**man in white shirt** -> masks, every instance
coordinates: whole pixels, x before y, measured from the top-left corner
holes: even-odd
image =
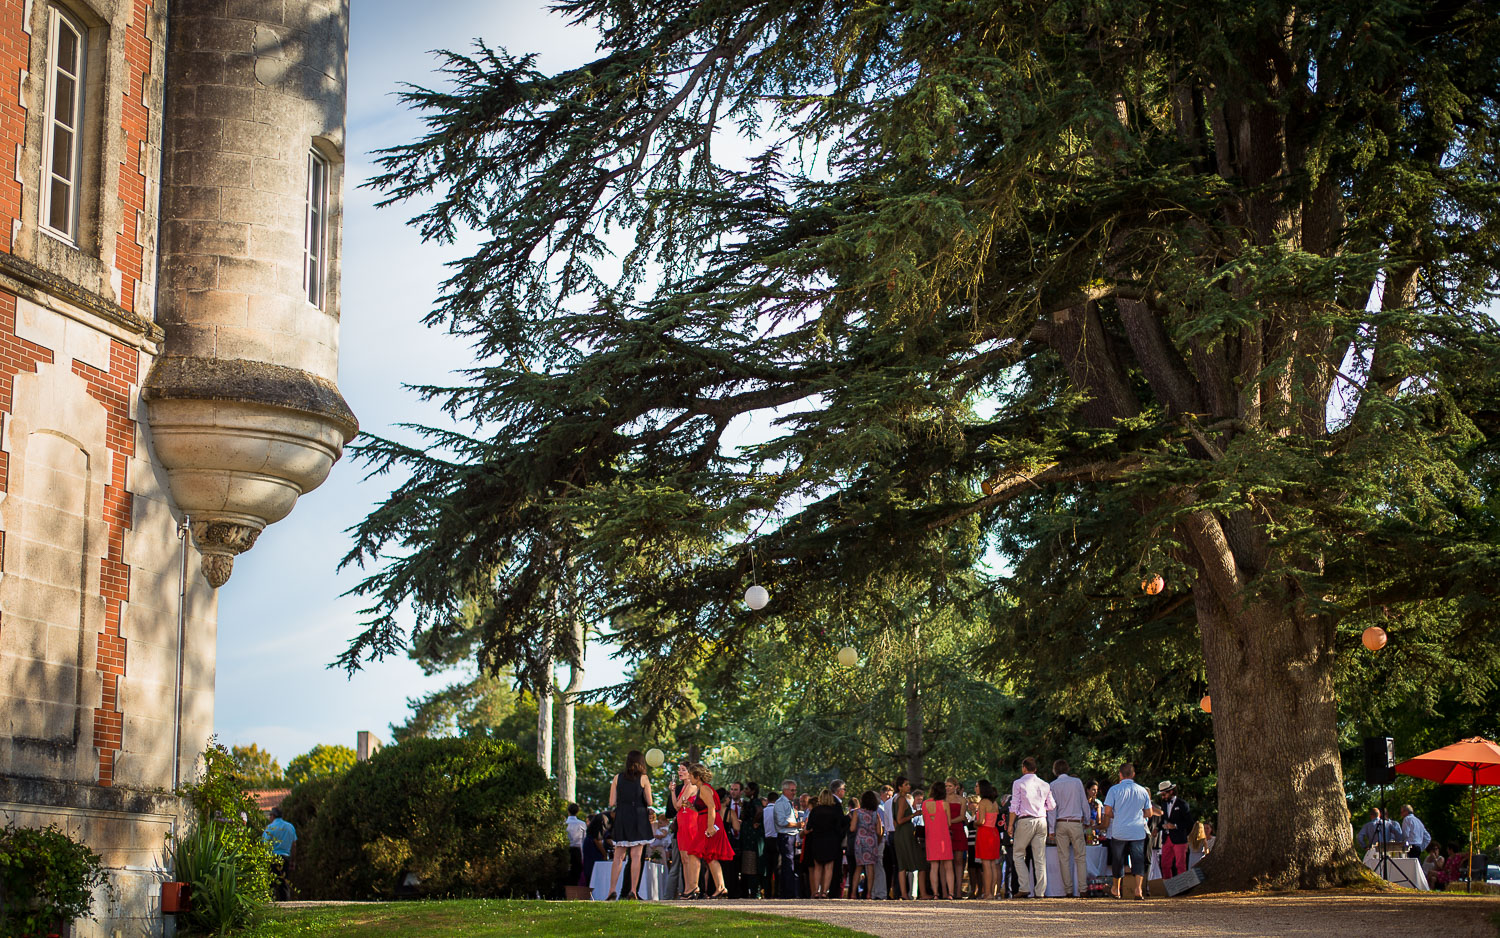
[[[1143,886],[1148,872],[1147,853],[1148,820],[1152,810],[1150,793],[1134,781],[1134,765],[1126,762],[1119,770],[1119,782],[1111,788],[1105,799],[1104,816],[1110,840],[1110,855],[1113,878],[1111,893],[1115,898],[1122,898],[1123,874],[1127,857],[1134,882],[1133,898],[1144,899]]]
[[[568,885],[584,885],[580,882],[583,866],[582,848],[588,823],[578,817],[580,809],[576,803],[570,803],[567,808],[568,816],[565,822],[570,857]]]
[[[1402,806],[1400,810],[1402,817],[1401,827],[1404,839],[1408,847],[1409,856],[1419,858],[1430,844],[1431,838],[1425,826],[1414,813],[1411,805],[1407,804]]]
[[[1035,898],[1045,897],[1047,884],[1046,860],[1047,814],[1057,808],[1049,785],[1036,774],[1037,763],[1033,757],[1026,757],[1022,762],[1023,775],[1013,782],[1010,807],[1007,816],[1007,830],[1013,840],[1020,894]],[[1028,847],[1032,852],[1033,866],[1029,869],[1023,859]]]
[[[1088,875],[1085,834],[1085,820],[1089,815],[1085,789],[1081,780],[1068,774],[1071,768],[1065,759],[1057,759],[1053,765],[1055,778],[1050,787],[1056,806],[1047,816],[1050,832],[1054,835],[1063,887],[1063,895],[1067,897],[1075,895],[1082,897],[1087,889]]]

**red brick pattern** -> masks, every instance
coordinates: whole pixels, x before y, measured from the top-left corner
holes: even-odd
[[[95,710],[94,745],[100,750],[100,785],[110,785],[113,781],[114,753],[122,748],[123,716],[119,709],[118,680],[126,671],[126,640],[119,634],[124,602],[128,601],[130,569],[123,561],[125,532],[132,526],[132,497],[127,487],[127,468],[135,446],[135,425],[131,418],[129,402],[140,364],[137,350],[111,340],[109,372],[75,360],[72,364],[73,371],[87,382],[89,392],[106,410],[107,444],[113,455],[110,481],[106,484],[103,511],[108,533],[107,554],[101,559],[100,591],[105,600],[105,630],[98,636],[97,667],[104,677],[101,706]]]
[[[117,240],[115,266],[124,275],[119,304],[127,310],[135,310],[135,292],[138,282],[143,279],[144,249],[135,238],[141,228],[136,221],[146,211],[146,167],[139,165],[143,142],[149,141],[149,113],[142,103],[151,65],[152,44],[146,33],[148,16],[152,4],[147,0],[133,0],[132,27],[124,37],[126,86],[119,91],[123,97],[121,126],[124,133],[123,160],[119,167],[118,194],[124,210],[123,229]]]
[[[20,216],[22,187],[17,180],[17,146],[24,138],[27,112],[20,104],[21,93],[20,80],[22,71],[29,68],[29,51],[31,35],[22,30],[26,5],[25,0],[0,0],[0,80],[0,248],[8,252],[12,249],[13,220]]]

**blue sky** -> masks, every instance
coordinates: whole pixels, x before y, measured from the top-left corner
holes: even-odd
[[[584,62],[595,51],[591,33],[568,26],[537,2],[446,0],[423,4],[417,16],[410,4],[384,0],[356,0],[352,5],[345,224],[342,265],[341,389],[367,431],[390,434],[395,423],[438,420],[434,407],[421,405],[400,383],[440,383],[471,359],[463,344],[419,324],[438,292],[445,261],[457,256],[457,250],[422,244],[406,223],[409,209],[374,209],[375,194],[356,186],[371,174],[373,150],[415,138],[421,129],[417,118],[393,99],[399,83],[433,83],[434,48],[466,49],[477,36],[515,52],[536,51],[545,70]],[[345,458],[320,488],[302,498],[290,517],[266,529],[255,548],[237,559],[233,578],[220,590],[216,730],[224,744],[259,743],[283,763],[317,743],[354,744],[357,731],[367,729],[388,740],[388,724],[404,719],[407,698],[447,683],[444,677],[427,678],[406,658],[370,665],[351,679],[326,667],[359,629],[358,600],[340,596],[358,580],[357,573],[334,570],[350,543],[346,533],[391,486],[388,478],[363,482],[361,468]],[[588,657],[590,687],[619,682],[622,667],[596,648]]]

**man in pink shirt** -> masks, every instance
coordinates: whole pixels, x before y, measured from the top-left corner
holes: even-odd
[[[1027,757],[1022,761],[1023,775],[1013,782],[1009,812],[1007,816],[1007,830],[1013,839],[1016,871],[1021,894],[1034,898],[1044,897],[1046,893],[1046,843],[1048,828],[1046,814],[1056,808],[1049,784],[1036,775],[1037,765],[1035,758]],[[1034,871],[1026,866],[1023,858],[1028,847],[1032,853]]]

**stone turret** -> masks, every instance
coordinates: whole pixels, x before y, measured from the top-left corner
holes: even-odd
[[[228,580],[234,557],[252,546],[263,527],[289,514],[298,496],[320,485],[358,426],[336,385],[349,0],[173,0],[168,44],[157,322],[166,330],[165,346],[142,387],[155,451],[166,472],[172,500],[190,517],[205,576],[216,587]]]

